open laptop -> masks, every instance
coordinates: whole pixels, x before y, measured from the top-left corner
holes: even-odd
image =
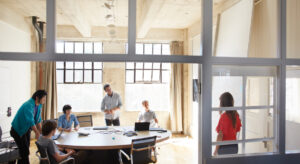
[[[134,130],[137,131],[149,131],[150,126],[150,122],[137,122],[136,121]]]
[[[63,128],[62,132],[61,130],[59,134],[54,134],[56,135],[52,136],[52,139],[55,140],[59,139],[62,134],[64,130]]]
[[[108,127],[106,126],[102,126],[98,127],[94,127],[93,130],[108,130]]]

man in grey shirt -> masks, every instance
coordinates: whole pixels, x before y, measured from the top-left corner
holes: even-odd
[[[38,144],[47,151],[48,157],[50,161],[51,164],[56,164],[69,157],[73,154],[75,153],[75,151],[71,149],[66,149],[67,153],[66,154],[64,153],[60,150],[52,139],[52,137],[56,132],[57,124],[55,121],[51,120],[46,120],[43,125],[42,128],[42,134],[37,141]]]
[[[122,105],[122,103],[121,98],[119,94],[115,92],[113,92],[109,84],[105,84],[103,88],[106,93],[107,93],[104,97],[101,104],[101,112],[102,110],[105,114],[105,118],[106,124],[108,126],[114,125],[112,126],[120,126],[119,115],[120,117],[120,108]]]
[[[154,127],[158,126],[158,120],[156,116],[155,112],[149,109],[149,102],[146,100],[145,99],[142,103],[142,104],[144,108],[144,110],[139,113],[138,118],[138,122],[148,122],[150,123],[150,127]]]

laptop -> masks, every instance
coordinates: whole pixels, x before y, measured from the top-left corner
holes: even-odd
[[[150,126],[150,122],[137,122],[136,121],[134,130],[137,131],[149,131]]]
[[[55,140],[59,139],[62,134],[64,130],[63,128],[62,132],[61,130],[59,134],[54,134],[56,135],[52,136],[52,139]]]
[[[94,127],[93,130],[108,130],[108,128],[109,127],[105,126],[100,127],[102,126],[98,127]]]

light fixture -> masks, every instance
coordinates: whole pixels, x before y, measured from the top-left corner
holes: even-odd
[[[107,3],[104,3],[104,6],[108,9],[110,10],[112,6]]]

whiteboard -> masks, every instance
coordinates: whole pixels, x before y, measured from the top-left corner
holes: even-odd
[[[220,22],[218,30],[217,42],[216,49],[216,56],[225,57],[248,57],[248,51],[250,38],[251,24],[252,20],[253,8],[254,4],[252,0],[242,0],[230,8],[221,13],[220,18]]]

